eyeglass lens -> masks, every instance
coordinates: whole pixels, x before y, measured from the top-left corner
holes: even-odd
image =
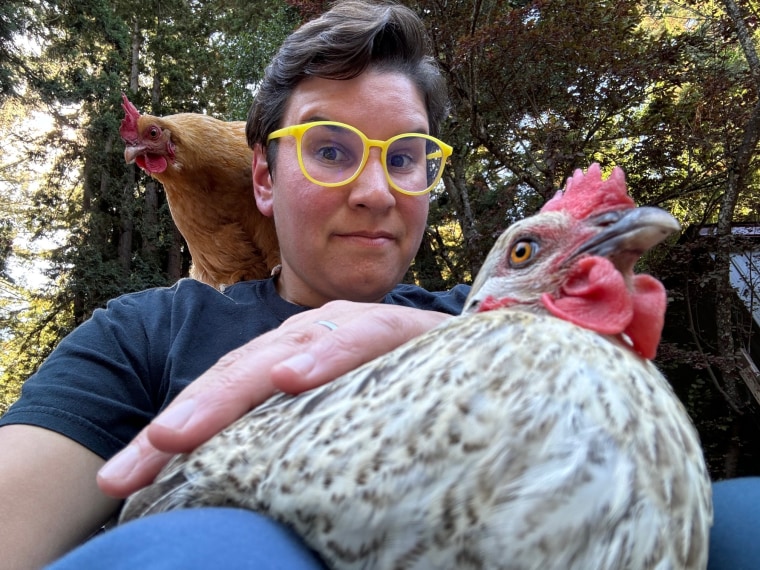
[[[301,141],[302,161],[307,174],[319,182],[339,184],[351,178],[361,167],[364,154],[364,142],[360,136],[352,130],[336,125],[316,125],[307,129],[303,134]],[[443,165],[443,149],[435,142],[420,136],[409,134],[395,140],[388,148],[384,166],[391,180],[400,188],[409,192],[424,192],[434,183]]]

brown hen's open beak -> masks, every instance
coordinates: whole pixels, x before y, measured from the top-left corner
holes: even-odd
[[[140,146],[134,146],[126,145],[124,152],[124,157],[127,164],[131,164],[135,162],[137,156],[143,153],[144,149]]]

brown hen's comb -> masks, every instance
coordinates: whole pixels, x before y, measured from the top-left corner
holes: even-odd
[[[128,99],[124,93],[122,93],[122,97],[123,101],[122,106],[125,112],[125,117],[121,122],[119,131],[122,138],[129,142],[136,143],[138,137],[137,124],[140,114],[138,110]]]
[[[591,215],[603,214],[610,211],[635,208],[635,203],[628,194],[623,170],[618,167],[614,168],[608,179],[602,181],[600,165],[594,162],[588,169],[585,176],[581,169],[576,170],[572,177],[568,178],[564,192],[560,190],[541,208],[541,212],[558,211],[565,211],[578,220],[584,219]]]

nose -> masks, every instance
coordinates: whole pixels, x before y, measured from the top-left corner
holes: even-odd
[[[396,202],[395,193],[390,186],[384,168],[380,149],[373,148],[361,173],[351,185],[349,200],[350,205],[354,207],[364,207],[377,210],[385,210],[394,206]]]

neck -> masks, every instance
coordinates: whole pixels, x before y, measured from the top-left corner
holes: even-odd
[[[294,288],[288,288],[286,284],[287,279],[279,271],[278,274],[274,275],[275,283],[275,287],[280,297],[292,304],[304,307],[316,308],[325,303],[312,303],[306,302],[305,296],[300,295],[295,291],[291,290]]]
[[[326,280],[325,283],[327,291],[321,291],[313,288],[293,274],[284,264],[282,270],[275,275],[275,286],[279,295],[288,302],[303,307],[318,308],[329,302],[340,300],[369,303],[382,303],[387,292],[383,292],[380,297],[370,296],[363,297],[350,288],[340,291],[330,287]]]

